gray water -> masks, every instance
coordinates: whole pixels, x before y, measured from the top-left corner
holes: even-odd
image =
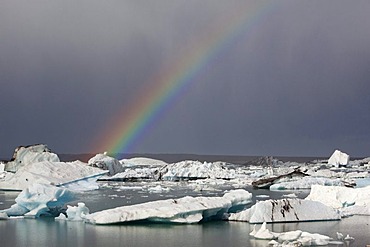
[[[174,246],[178,247],[187,246],[210,246],[214,247],[229,246],[247,246],[258,247],[267,246],[268,241],[251,239],[248,235],[253,226],[245,222],[228,222],[220,221],[189,225],[171,224],[127,224],[103,226],[87,224],[80,222],[57,221],[52,218],[42,218],[38,219],[18,219],[0,220],[0,246],[56,246],[141,246],[145,247],[158,246]],[[118,206],[133,204],[147,201],[192,195],[198,196],[200,195],[215,196],[223,194],[224,187],[219,190],[198,192],[174,183],[168,193],[154,194],[139,190],[124,190],[118,189],[123,183],[105,183],[102,189],[78,194],[75,202],[84,201],[91,212]],[[327,235],[333,237],[339,232],[355,237],[355,242],[350,246],[365,246],[370,243],[370,216],[354,216],[338,221],[308,222],[294,223],[276,223],[267,225],[269,229],[276,232],[300,230]],[[17,193],[11,192],[0,192],[0,209],[6,208],[13,204]],[[272,198],[281,198],[283,192],[277,192],[265,190],[254,190],[246,188],[255,195],[262,194],[268,195]],[[126,183],[124,185],[142,186],[146,184],[134,183],[130,184]],[[301,192],[300,197],[304,197],[308,192]],[[287,194],[292,192],[284,192]]]

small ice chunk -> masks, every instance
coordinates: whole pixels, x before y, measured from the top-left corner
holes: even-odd
[[[269,240],[276,239],[276,236],[271,232],[270,231],[266,226],[266,222],[264,222],[261,227],[256,233],[254,236],[256,239],[260,239]]]
[[[8,216],[6,212],[0,212],[0,220],[8,219]]]
[[[85,206],[85,203],[81,202],[80,202],[76,204],[78,205],[76,206],[72,206],[68,205],[67,208],[66,215],[67,213],[67,219],[71,221],[83,221],[88,214],[90,213],[89,209]]]

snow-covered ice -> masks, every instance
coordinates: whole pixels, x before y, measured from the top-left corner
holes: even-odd
[[[260,201],[258,202],[250,208],[244,210],[236,213],[231,213],[227,219],[231,221],[247,221],[251,223],[274,222],[285,222],[308,221],[331,220],[339,220],[341,217],[338,211],[319,202],[299,199],[282,199],[280,200],[272,200]]]
[[[86,216],[86,221],[95,224],[110,224],[122,222],[127,222],[145,220],[159,222],[186,223],[197,223],[202,220],[206,220],[214,218],[222,219],[223,214],[235,209],[246,205],[251,202],[252,194],[244,190],[234,190],[224,194],[222,197],[191,197],[189,196],[177,199],[171,199],[155,201],[139,204],[114,208],[93,213]]]

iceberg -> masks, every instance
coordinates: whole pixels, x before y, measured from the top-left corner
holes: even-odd
[[[74,195],[71,191],[67,189],[45,184],[39,184],[35,183],[21,192],[15,200],[16,204],[13,204],[9,209],[1,210],[0,213],[5,213],[9,216],[17,216],[38,217],[42,215],[51,216],[55,216],[59,214],[65,204],[66,203],[72,201],[74,197]]]
[[[309,221],[332,220],[340,220],[341,217],[338,211],[319,202],[299,199],[281,199],[279,200],[272,200],[260,201],[255,204],[252,207],[236,213],[232,213],[228,216],[228,220],[233,221],[247,221],[251,223],[276,222],[288,222]]]
[[[97,167],[104,170],[109,170],[109,175],[111,176],[124,171],[124,170],[120,162],[116,159],[105,154],[97,154],[89,160],[88,163],[90,166]]]
[[[335,179],[319,177],[313,177],[307,176],[309,177],[301,177],[303,178],[297,180],[295,179],[291,181],[282,182],[273,184],[270,186],[270,190],[291,190],[306,189],[310,189],[313,185],[320,184],[318,185],[335,186],[343,186],[347,183],[345,183],[340,179]]]
[[[222,219],[224,213],[231,212],[243,207],[247,204],[251,202],[252,194],[244,190],[238,189],[240,190],[233,190],[224,194],[222,197],[191,197],[189,196],[177,199],[171,199],[148,202],[134,205],[118,207],[97,212],[90,214],[85,217],[86,222],[94,224],[109,224],[147,220],[148,221],[167,223],[197,223],[203,220]]]
[[[42,144],[38,144],[34,145],[26,146],[21,146],[17,147],[13,155],[13,157],[11,161],[10,161],[5,164],[5,171],[16,173],[20,168],[30,164],[43,161],[58,162],[60,161],[58,156],[55,154],[50,152],[50,150],[46,145]]]
[[[25,166],[23,166],[15,173],[7,173],[5,177],[0,180],[0,189],[7,190],[24,190],[29,186],[35,183],[41,183],[62,186],[63,184],[67,184],[71,185],[73,181],[74,182],[80,181],[84,179],[95,177],[95,181],[97,177],[106,173],[106,171],[102,171],[101,169],[89,166],[87,164],[80,161],[68,162],[59,162],[43,161],[41,162],[31,163]]]
[[[329,186],[313,185],[310,193],[305,200],[317,201],[322,203],[333,208],[340,210],[343,216],[347,216],[356,214],[363,215],[370,215],[370,186],[365,187],[361,188],[351,188],[334,186],[328,187]]]
[[[308,175],[296,168],[292,171],[288,173],[275,176],[264,177],[255,181],[252,182],[252,186],[256,188],[270,188],[273,184],[278,183],[285,182],[293,179],[296,180],[300,179]]]
[[[328,164],[331,165],[336,166],[334,167],[344,166],[348,165],[350,157],[349,156],[349,155],[338,150],[335,150],[333,154],[331,156],[328,161]]]
[[[225,162],[210,162],[212,163],[206,162],[192,161],[186,160],[188,161],[183,161],[176,163],[167,165],[161,168],[160,173],[160,177],[164,180],[171,180],[194,179],[204,179],[208,178],[225,179],[229,180],[235,178],[235,170],[224,167]]]

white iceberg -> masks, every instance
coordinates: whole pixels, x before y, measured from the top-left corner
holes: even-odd
[[[39,183],[57,185],[61,186],[65,184],[71,186],[73,182],[77,182],[85,179],[92,178],[96,180],[98,176],[105,174],[106,172],[102,171],[101,169],[89,166],[87,164],[80,161],[68,162],[61,162],[41,161],[43,162],[31,163],[22,167],[15,173],[7,173],[4,179],[0,179],[0,189],[11,190],[23,190],[35,183]]]
[[[5,171],[12,172],[17,172],[20,168],[33,163],[45,161],[56,162],[60,162],[59,158],[55,153],[51,153],[49,148],[46,145],[42,144],[35,144],[37,145],[23,146],[19,146],[14,152],[12,160],[6,163],[5,167]]]
[[[224,166],[225,162],[206,162],[192,161],[186,160],[188,161],[183,161],[165,166],[161,170],[161,178],[164,180],[170,180],[193,179],[204,179],[208,178],[227,179],[231,179],[235,178],[235,169],[229,169]]]
[[[235,209],[242,207],[251,202],[252,194],[244,190],[233,190],[220,197],[191,197],[189,196],[177,199],[171,199],[155,201],[139,204],[114,208],[93,213],[86,216],[86,222],[94,224],[109,224],[144,220],[157,222],[178,223],[197,223],[203,220],[209,220],[214,218],[221,219],[223,214]]]
[[[339,220],[341,217],[338,211],[319,202],[299,199],[283,199],[279,200],[272,200],[260,201],[258,202],[250,208],[244,210],[236,213],[232,213],[228,216],[228,220],[233,221],[247,221],[251,223],[274,222],[287,222],[308,221],[331,220]]]
[[[97,167],[104,170],[109,170],[109,175],[111,175],[111,176],[124,171],[124,170],[121,163],[116,159],[105,154],[96,154],[95,156],[90,159],[89,159],[88,163],[90,166]]]
[[[349,159],[350,159],[349,155],[338,150],[335,150],[333,154],[331,156],[328,161],[328,164],[331,165],[338,167],[342,165],[345,166],[349,163]]]
[[[20,193],[15,200],[16,204],[12,205],[11,208],[0,211],[1,212],[5,213],[9,216],[19,216],[38,217],[42,215],[46,215],[53,216],[58,215],[65,203],[70,202],[74,197],[73,193],[68,189],[56,187],[51,185],[41,184],[34,184],[27,188]]]
[[[327,187],[329,186],[313,185],[310,193],[305,200],[317,201],[322,203],[326,205],[340,210],[343,216],[347,216],[356,214],[363,215],[370,215],[370,186],[365,187],[361,188],[352,188],[333,186]]]

